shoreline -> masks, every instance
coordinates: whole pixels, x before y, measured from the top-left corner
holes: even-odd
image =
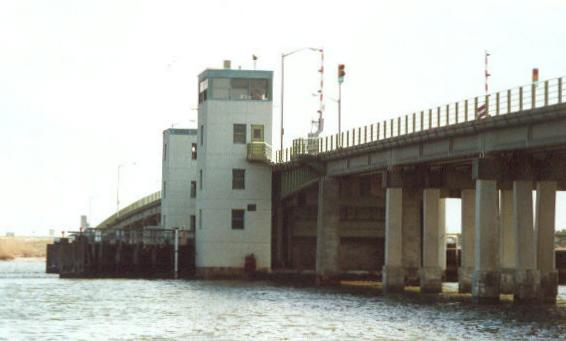
[[[12,258],[6,259],[0,259],[0,262],[36,262],[45,261],[46,259],[46,257],[42,256],[34,257],[36,256],[28,257],[17,256]]]

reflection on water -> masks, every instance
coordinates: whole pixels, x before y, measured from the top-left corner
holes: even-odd
[[[532,338],[566,338],[566,287],[560,287],[560,303],[555,306],[520,306],[507,303],[491,306],[472,305],[469,299],[447,295],[441,297],[412,295],[392,297],[356,292],[346,292],[335,289],[293,288],[260,282],[156,280],[118,280],[114,279],[84,280],[60,279],[56,276],[44,274],[44,262],[0,262],[0,339],[12,340],[25,339],[149,339],[154,338],[204,340],[300,339],[319,340],[432,339],[444,338],[491,339]],[[451,284],[444,289],[453,291],[456,287]]]

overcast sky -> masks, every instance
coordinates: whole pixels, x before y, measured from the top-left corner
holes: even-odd
[[[540,67],[541,79],[566,76],[566,2],[557,0],[519,1],[244,1],[95,1],[19,0],[0,2],[0,188],[0,233],[8,232],[46,234],[48,229],[63,230],[78,229],[80,214],[89,214],[91,223],[97,224],[116,209],[117,165],[134,161],[136,165],[123,168],[120,186],[121,202],[125,205],[160,188],[162,130],[171,127],[194,127],[198,75],[204,68],[221,68],[223,59],[231,59],[234,67],[252,68],[251,54],[259,55],[258,68],[275,71],[274,136],[278,136],[280,54],[301,47],[324,47],[326,60],[326,92],[329,97],[336,97],[336,64],[346,63],[346,78],[343,88],[343,124],[345,128],[372,123],[415,111],[481,94],[483,90],[483,52],[490,50],[491,89],[500,90],[529,83],[531,67]],[[286,144],[292,138],[306,135],[318,104],[311,94],[317,90],[319,57],[315,52],[303,52],[288,58],[286,65]],[[336,107],[330,100],[326,107],[326,133],[336,133]],[[448,224],[450,231],[459,228],[457,204],[450,202]],[[560,193],[558,226],[566,229],[566,198]]]

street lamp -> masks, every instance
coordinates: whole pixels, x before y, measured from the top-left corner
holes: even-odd
[[[130,163],[126,163],[120,164],[118,165],[117,178],[117,217],[119,217],[119,213],[120,211],[119,207],[120,203],[119,197],[120,179],[120,170],[122,167],[136,165],[135,161]]]
[[[281,123],[280,140],[281,138],[280,145],[281,155],[283,155],[283,149],[284,127],[284,65],[285,57],[289,56],[302,51],[308,50],[316,52],[320,52],[321,50],[320,48],[306,47],[291,51],[286,53],[282,53],[281,58]]]

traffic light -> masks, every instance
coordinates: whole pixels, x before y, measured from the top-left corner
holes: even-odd
[[[532,71],[532,82],[536,84],[538,82],[539,78],[539,69],[537,68],[533,68]]]
[[[343,64],[339,64],[338,67],[338,79],[339,83],[342,83],[344,81],[345,71],[345,65]]]

